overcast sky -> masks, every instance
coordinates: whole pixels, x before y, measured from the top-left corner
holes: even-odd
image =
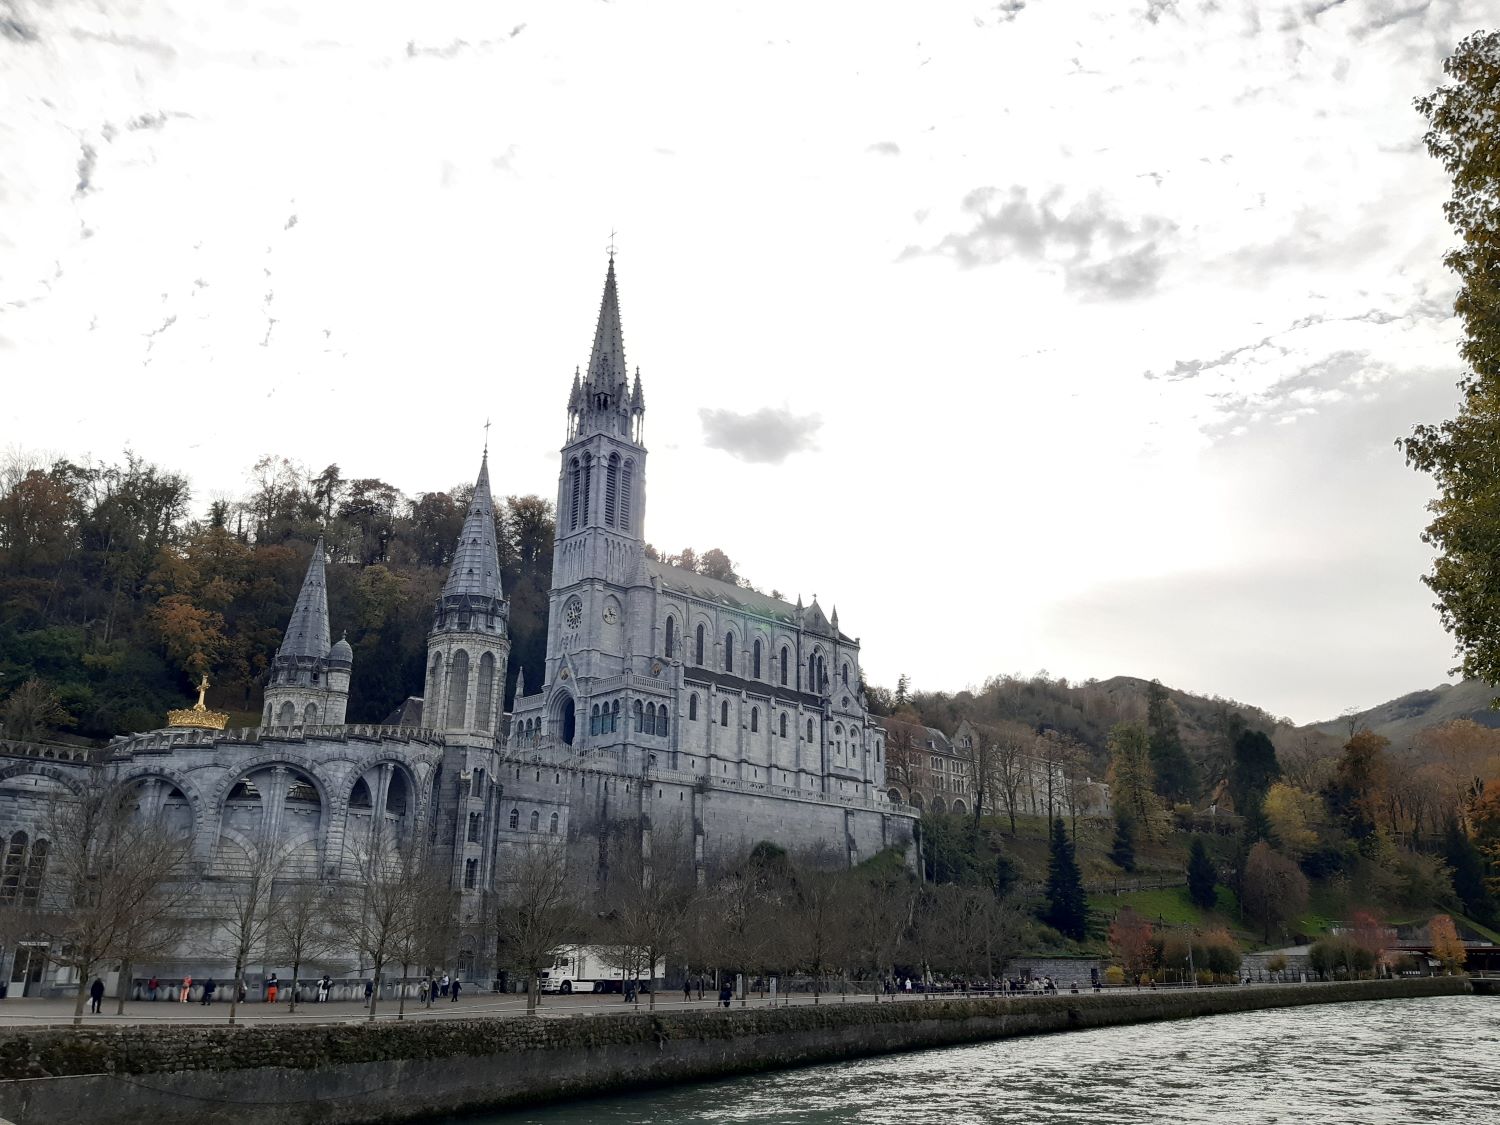
[[[1458,374],[1442,170],[1423,152],[1413,99],[1441,82],[1441,61],[1494,7],[1460,0],[1004,0],[1000,4],[656,3],[285,4],[0,1],[0,446],[116,460],[125,446],[193,478],[197,502],[244,491],[248,467],[266,452],[390,481],[411,495],[473,479],[488,417],[496,490],[554,496],[572,369],[587,361],[611,231],[615,228],[627,359],[641,369],[647,401],[648,538],[664,549],[723,547],[755,584],[837,607],[875,683],[957,689],[1000,673],[1149,677],[1311,721],[1444,681],[1453,655],[1421,581],[1428,480],[1405,468],[1394,439],[1453,412]]]

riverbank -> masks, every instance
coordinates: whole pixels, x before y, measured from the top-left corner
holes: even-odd
[[[399,1122],[886,1053],[1061,1031],[1315,1004],[1470,993],[1465,977],[1410,980],[1088,994],[652,1014],[642,1010],[562,1020],[477,1019],[404,1024],[255,1027],[139,1026],[6,1032],[0,1035],[0,1114],[20,1125],[76,1120],[113,1125],[241,1122],[248,1115],[267,1125]]]

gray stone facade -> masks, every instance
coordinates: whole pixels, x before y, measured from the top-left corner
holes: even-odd
[[[316,546],[287,632],[273,664],[260,728],[232,731],[168,729],[118,738],[104,752],[60,757],[45,748],[0,743],[0,837],[17,877],[0,894],[24,895],[25,872],[46,860],[44,815],[52,793],[78,785],[82,772],[97,764],[138,793],[141,810],[191,833],[194,865],[202,884],[201,925],[176,958],[136,973],[227,975],[213,934],[218,894],[253,865],[270,863],[283,881],[345,882],[357,878],[357,854],[372,839],[426,838],[460,894],[460,931],[454,966],[462,976],[484,978],[491,954],[482,935],[488,899],[503,885],[511,854],[540,840],[567,845],[580,884],[600,877],[592,861],[606,835],[624,830],[647,852],[668,833],[690,848],[699,868],[765,840],[850,865],[891,846],[914,852],[914,812],[887,796],[883,732],[869,717],[860,687],[859,644],[817,605],[792,604],[649,560],[644,549],[645,478],[644,401],[639,375],[628,386],[614,265],[611,259],[587,376],[575,376],[561,476],[544,682],[529,692],[519,681],[513,716],[501,713],[509,655],[508,606],[501,587],[486,458],[430,631],[423,699],[412,698],[383,726],[344,723],[353,657],[346,640],[331,645],[322,544]],[[6,980],[19,970],[14,948],[0,962]]]

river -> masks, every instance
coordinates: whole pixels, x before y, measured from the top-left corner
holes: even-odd
[[[466,1119],[472,1125],[686,1125],[700,1123],[760,1122],[769,1125],[880,1125],[1026,1123],[1226,1123],[1237,1125],[1500,1121],[1500,998],[1461,996],[1309,1006],[1067,1033],[858,1060]]]

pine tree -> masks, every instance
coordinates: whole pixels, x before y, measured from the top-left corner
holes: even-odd
[[[1086,935],[1088,912],[1087,902],[1072,840],[1068,838],[1063,820],[1059,817],[1054,819],[1050,843],[1049,870],[1046,891],[1046,907],[1042,919],[1065,936],[1081,941]]]
[[[1187,872],[1189,899],[1201,909],[1212,909],[1217,901],[1216,885],[1217,879],[1216,872],[1202,839],[1198,837],[1193,840]]]
[[[1110,860],[1126,872],[1133,872],[1135,868],[1134,823],[1127,814],[1121,813],[1116,816],[1115,831],[1109,856]]]
[[[1229,781],[1229,791],[1237,813],[1248,818],[1252,807],[1259,809],[1269,788],[1282,775],[1274,745],[1264,733],[1253,729],[1240,732],[1233,745]]]
[[[1452,870],[1454,890],[1467,916],[1488,924],[1496,918],[1495,903],[1486,886],[1483,858],[1455,818],[1450,818],[1445,829],[1444,844],[1444,859]]]

